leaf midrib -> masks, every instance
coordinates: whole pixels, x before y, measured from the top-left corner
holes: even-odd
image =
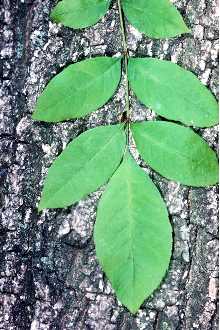
[[[69,94],[65,97],[65,101],[63,101],[61,100],[60,102],[56,100],[55,101],[50,103],[47,107],[43,108],[46,110],[50,109],[54,105],[61,104],[67,102],[67,100],[74,96],[75,93],[80,92],[84,90],[85,90],[95,83],[101,75],[97,76],[96,74],[94,78],[91,83],[90,81],[86,86],[86,89],[84,88],[79,88],[75,91],[77,92],[67,93]],[[105,76],[108,72],[112,70],[112,67],[118,63],[118,61],[116,61],[110,65],[108,69],[104,72],[103,76]],[[81,71],[80,69],[77,73],[77,74]],[[71,90],[71,88],[69,85],[69,90]],[[76,74],[76,72],[74,73]]]
[[[129,255],[131,255],[132,261],[132,296],[132,300],[134,300],[134,294],[135,276],[135,271],[134,252],[134,237],[132,231],[132,227],[134,233],[134,222],[133,217],[131,214],[131,212],[128,213],[129,225],[129,229],[130,227],[129,234],[130,241],[129,248]],[[132,190],[131,185],[129,181],[129,174],[131,173],[128,173],[126,177],[127,180],[126,181],[128,193],[128,205],[132,205]],[[131,207],[130,208],[133,212],[133,207]],[[128,210],[129,212],[129,209]]]
[[[168,145],[164,144],[153,138],[148,134],[146,132],[142,132],[142,131],[138,133],[144,138],[149,140],[147,141],[153,142],[153,144],[154,144],[164,151],[164,150],[171,154],[175,155],[181,159],[183,160],[187,160],[187,163],[190,159],[190,158],[174,149],[173,150],[170,146],[169,148]]]
[[[149,135],[145,133],[147,132],[142,132],[139,134],[143,137],[148,139],[148,141],[152,141],[155,145],[159,146],[160,149],[164,150],[173,155],[175,155],[181,159],[185,161],[186,161],[187,165],[189,165],[189,162],[193,164],[196,164],[196,168],[197,167],[204,161],[206,157],[204,156],[198,161],[197,161],[192,157],[186,157],[188,156],[184,154],[177,151],[177,150],[170,148],[165,144],[158,142],[159,141],[154,139]],[[190,166],[191,168],[193,167],[191,166]]]
[[[165,84],[163,80],[163,82],[155,75],[154,75],[151,73],[144,67],[141,71],[140,68],[136,68],[137,71],[139,75],[144,75],[144,77],[146,76],[151,79],[155,82],[160,86],[163,88],[161,89],[165,88],[173,92],[173,90],[170,84]],[[189,108],[185,105],[188,103],[190,98],[190,102],[194,104],[195,107],[197,107],[201,108],[204,102],[201,102],[200,98],[193,99],[185,95],[185,93],[181,93],[181,89],[178,88],[174,90],[177,96],[177,98],[184,99],[184,109],[188,109]],[[191,72],[186,72],[190,74],[191,73],[191,78],[194,79],[194,77],[192,73]],[[183,116],[179,116],[180,120],[182,117]],[[204,87],[207,87],[205,86],[201,85]],[[168,82],[167,79],[166,82]],[[145,76],[144,74],[145,72]]]
[[[78,170],[77,171],[77,176],[79,176],[82,171],[83,173],[83,171],[88,165],[90,163],[105,149],[120,132],[119,130],[115,135],[112,135],[112,136],[108,142],[100,148],[98,152],[90,158],[86,164]],[[73,176],[72,176],[68,182],[64,183],[64,184],[60,189],[56,190],[56,194],[53,197],[53,198],[48,199],[48,202],[52,202],[50,201],[53,200],[58,193],[59,195],[64,188],[71,182],[76,175],[76,171]]]

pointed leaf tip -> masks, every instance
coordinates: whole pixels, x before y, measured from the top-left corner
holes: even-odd
[[[163,176],[167,178],[189,186],[202,187],[214,185],[218,182],[218,163],[216,154],[202,138],[191,129],[173,123],[158,121],[146,122],[132,124],[132,131],[137,148],[143,158],[152,168]]]
[[[109,126],[104,126],[92,129],[82,134],[71,142],[68,146],[55,161],[49,169],[44,186],[41,200],[39,206],[40,210],[48,208],[63,208],[71,205],[93,192],[108,181],[116,169],[120,162],[124,152],[126,138],[122,125]]]
[[[135,314],[145,299],[149,297],[160,284],[168,269],[171,256],[172,246],[172,230],[165,205],[156,187],[150,179],[137,165],[127,152],[121,165],[111,179],[102,197],[98,206],[97,219],[95,226],[94,235],[97,257],[101,264],[103,269],[110,281],[120,302],[126,306],[131,313]]]
[[[121,79],[121,58],[103,57],[105,56],[89,59],[70,65],[52,79],[38,99],[37,102],[35,111],[32,118],[36,120],[39,120],[47,122],[57,122],[82,117],[96,110],[105,104],[112,96],[115,92]]]
[[[82,117],[98,109],[106,103],[112,96],[115,92],[121,79],[121,58],[116,58],[106,57],[102,56],[89,59],[70,65],[57,75],[50,81],[37,101],[36,108],[32,118],[36,120],[39,120],[47,122],[57,122]]]
[[[129,79],[131,87],[140,101],[155,112],[164,117],[171,120],[179,121],[189,126],[208,127],[218,124],[218,105],[215,98],[211,93],[198,79],[194,74],[169,61],[155,59],[153,58],[135,58],[129,60]]]

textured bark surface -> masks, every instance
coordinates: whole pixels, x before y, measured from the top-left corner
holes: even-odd
[[[218,255],[217,188],[191,189],[166,180],[150,171],[151,176],[165,198],[173,225],[175,242],[172,261],[167,275],[161,287],[145,302],[136,316],[132,316],[119,304],[97,262],[92,235],[97,203],[102,192],[96,192],[86,199],[67,209],[56,211],[46,211],[39,216],[36,209],[47,168],[68,142],[82,132],[92,127],[117,122],[121,117],[124,107],[124,93],[123,82],[117,93],[110,102],[97,112],[83,119],[59,124],[46,124],[32,121],[31,117],[37,97],[51,78],[69,63],[93,56],[118,54],[122,51],[118,12],[114,1],[106,17],[95,26],[85,30],[75,31],[52,24],[49,20],[49,13],[56,0],[0,0],[0,75],[1,79],[0,94],[0,196],[1,217],[0,234],[1,253],[0,264],[0,329],[44,329],[95,329],[99,330],[128,329],[205,329],[218,329],[217,301]],[[153,41],[143,36],[129,25],[129,49],[132,56],[152,56],[171,60],[196,73],[211,89],[213,93],[217,94],[217,48],[218,44],[217,0],[179,0],[175,2],[194,33],[190,35],[163,41]],[[155,118],[155,114],[140,105],[133,95],[132,100],[134,120]],[[198,131],[216,150],[217,138],[217,127]],[[147,166],[133,150],[135,157],[142,168]]]

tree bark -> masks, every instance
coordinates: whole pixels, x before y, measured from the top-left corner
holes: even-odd
[[[0,242],[1,246],[0,289],[0,329],[38,329],[95,329],[99,330],[128,329],[190,329],[218,330],[217,296],[218,266],[218,235],[217,188],[191,189],[166,180],[154,172],[150,172],[155,184],[159,187],[168,207],[174,232],[174,251],[169,271],[159,289],[145,302],[136,316],[132,316],[117,300],[96,259],[92,235],[96,214],[97,203],[101,195],[101,191],[95,193],[73,206],[63,210],[38,212],[36,206],[39,201],[42,186],[48,167],[69,141],[88,129],[100,125],[118,122],[125,108],[123,82],[113,99],[98,111],[82,119],[56,124],[37,123],[30,118],[37,98],[49,80],[67,64],[96,55],[112,55],[122,51],[119,18],[116,3],[112,3],[108,14],[94,27],[76,31],[53,24],[49,21],[49,14],[56,1],[52,0],[2,0],[0,6],[1,57],[0,74],[1,78],[0,95],[0,205],[1,209]],[[171,60],[192,71],[216,94],[218,78],[217,46],[218,42],[217,0],[176,0],[175,4],[192,30],[192,34],[162,41],[153,41],[145,37],[128,24],[128,39],[130,56],[150,56]],[[153,119],[157,116],[139,103],[133,94],[132,99],[133,120]],[[197,130],[213,148],[217,149],[217,128]],[[137,156],[139,165],[146,167],[145,163]]]

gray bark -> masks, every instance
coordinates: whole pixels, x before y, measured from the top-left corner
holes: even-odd
[[[1,251],[0,284],[0,329],[81,329],[143,329],[200,329],[209,330],[218,328],[217,300],[218,250],[217,188],[191,189],[166,180],[151,171],[151,176],[161,191],[167,204],[174,231],[174,251],[169,271],[160,288],[145,302],[136,316],[132,316],[117,300],[108,282],[97,263],[92,236],[97,204],[102,192],[97,192],[70,208],[56,211],[45,211],[39,215],[36,208],[41,192],[43,180],[50,164],[70,140],[89,128],[119,121],[124,108],[124,92],[123,83],[111,101],[100,110],[83,119],[57,124],[48,124],[32,121],[31,116],[37,98],[50,78],[69,63],[96,55],[112,55],[122,51],[118,12],[114,2],[106,16],[94,27],[84,30],[76,31],[53,24],[49,21],[49,13],[56,1],[52,0],[2,0],[0,4],[1,54],[0,75],[1,79],[0,94],[0,198],[1,215],[0,236]],[[135,56],[152,56],[171,60],[196,73],[213,92],[217,94],[217,47],[218,43],[217,0],[178,0],[174,1],[192,30],[193,34],[163,41],[151,41],[128,25],[130,53]],[[139,104],[133,95],[132,100],[133,120],[152,119],[156,115]],[[217,127],[198,131],[213,148],[217,148]],[[134,151],[138,163],[145,168],[145,164]]]

